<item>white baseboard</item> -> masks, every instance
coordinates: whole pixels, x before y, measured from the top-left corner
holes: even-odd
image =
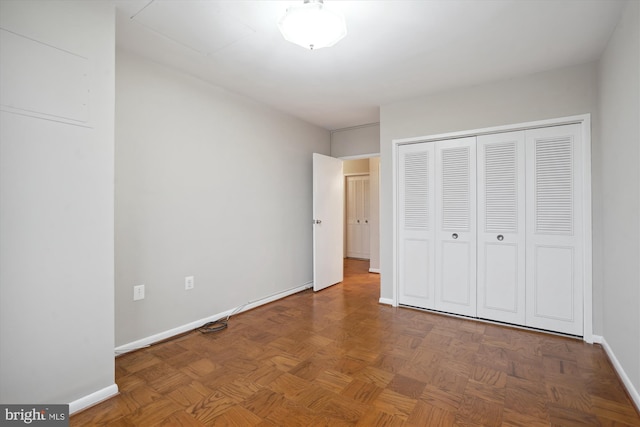
[[[106,400],[118,394],[118,386],[115,384],[104,388],[81,398],[69,403],[69,413],[70,415]]]
[[[370,267],[369,272],[372,273],[380,274],[380,269],[378,268],[371,268]]]
[[[624,370],[622,366],[615,355],[612,349],[604,338],[603,336],[593,335],[594,344],[595,343],[601,344],[614,367],[617,373],[621,379],[626,389],[634,403],[637,409],[640,411],[640,394],[633,384]]]
[[[115,348],[116,356],[147,347],[155,343],[198,328],[206,323],[218,320],[231,314],[237,309],[235,308],[221,313],[215,314],[205,318],[147,337],[143,338]],[[308,282],[303,285],[270,295],[261,299],[249,302],[239,311],[235,314],[266,304],[285,297],[305,290],[313,286],[313,282]]]
[[[382,298],[382,296],[379,300],[379,303],[382,304],[389,305],[393,305],[393,299],[387,298]]]

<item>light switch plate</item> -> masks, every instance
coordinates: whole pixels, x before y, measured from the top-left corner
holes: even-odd
[[[141,300],[145,298],[145,285],[143,284],[141,285],[137,285],[133,287],[133,299],[134,301]]]

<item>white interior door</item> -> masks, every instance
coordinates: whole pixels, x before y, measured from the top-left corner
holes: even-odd
[[[399,217],[399,243],[398,248],[399,254],[399,292],[398,303],[435,310],[435,217],[434,213],[435,205],[435,156],[434,143],[420,143],[400,146],[398,152]]]
[[[477,296],[477,317],[525,325],[525,135],[524,131],[518,131],[477,137],[477,157],[478,224],[477,237],[478,241]]]
[[[313,262],[314,292],[343,281],[343,232],[344,202],[343,165],[342,160],[319,154],[313,153]]]
[[[436,309],[452,313],[476,317],[476,141],[476,137],[470,137],[436,142],[435,182],[436,198],[436,220],[435,281],[437,285],[435,291]]]
[[[581,125],[575,124],[530,130],[526,131],[527,203],[526,260],[527,275],[526,294],[526,325],[533,327],[578,335],[583,335],[583,238],[582,156]]]

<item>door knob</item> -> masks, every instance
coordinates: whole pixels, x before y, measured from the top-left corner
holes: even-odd
[[[366,221],[364,222],[368,224],[368,220],[364,220]]]
[[[313,224],[321,224],[322,221],[320,220],[313,220]]]
[[[453,233],[452,236],[453,239],[457,239],[458,238],[458,234],[457,233]]]
[[[360,220],[358,218],[357,223],[360,223]]]
[[[498,235],[497,238],[498,241],[502,241],[504,238],[504,236],[502,235]]]

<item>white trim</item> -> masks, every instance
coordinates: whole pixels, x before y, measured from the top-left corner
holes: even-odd
[[[370,174],[370,172],[355,172],[353,173],[345,173],[344,175],[345,179],[346,177],[359,176],[369,176]]]
[[[517,124],[505,125],[469,130],[409,138],[393,139],[392,142],[394,150],[397,149],[397,145],[451,139],[497,133],[538,128],[571,124],[584,124],[587,120],[590,124],[590,114],[583,114],[574,116],[521,123]]]
[[[69,403],[69,413],[70,415],[106,400],[118,394],[119,393],[117,384],[113,384],[109,386],[88,395],[76,400]]]
[[[369,272],[372,273],[380,274],[380,269],[378,268],[371,268],[370,267]]]
[[[218,320],[232,314],[238,314],[251,309],[286,297],[313,287],[313,282],[308,282],[303,285],[280,292],[271,295],[258,300],[250,301],[235,313],[234,312],[237,308],[228,310],[224,312],[212,315],[208,317],[147,337],[129,343],[115,348],[116,356],[147,347],[155,343],[195,329],[200,327],[206,323]]]
[[[379,300],[379,302],[380,304],[391,305],[393,306],[393,300],[388,298],[382,298],[382,296]]]
[[[354,160],[372,158],[376,157],[380,157],[380,153],[379,152],[377,153],[373,153],[354,155],[338,157],[337,158],[341,160]]]
[[[612,349],[607,342],[602,336],[592,335],[595,343],[601,344],[615,369],[618,375],[622,381],[625,387],[636,407],[640,412],[640,394],[633,384],[615,355]]]
[[[397,153],[400,145],[435,141],[506,132],[572,124],[580,124],[583,132],[583,190],[584,194],[583,213],[584,270],[583,309],[583,340],[589,343],[593,342],[593,311],[592,256],[591,171],[591,114],[586,114],[573,116],[477,129],[424,136],[396,139],[392,140],[392,216],[393,225],[392,232],[392,266],[393,272],[391,276],[393,293],[392,306],[398,306],[398,288],[399,284],[398,273],[398,220],[397,216],[398,200]]]
[[[392,287],[392,307],[398,307],[399,276],[398,261],[398,240],[399,232],[398,207],[399,199],[398,189],[399,181],[397,176],[398,172],[398,153],[400,142],[400,140],[392,140],[391,161],[392,185],[392,270],[393,274],[391,275]]]
[[[581,123],[583,133],[582,137],[583,143],[583,180],[582,184],[583,200],[583,255],[584,259],[583,266],[583,299],[584,303],[583,316],[583,340],[588,343],[593,343],[594,338],[593,333],[593,295],[592,272],[592,206],[591,167],[591,119],[590,115],[585,115]]]

